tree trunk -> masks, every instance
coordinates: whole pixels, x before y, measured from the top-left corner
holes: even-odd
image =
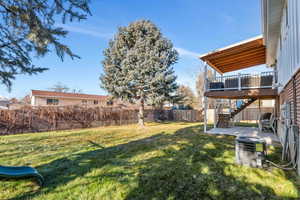
[[[142,97],[140,100],[139,110],[138,119],[138,124],[142,127],[144,127],[144,100]]]

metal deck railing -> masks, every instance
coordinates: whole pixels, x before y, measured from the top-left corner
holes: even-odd
[[[224,76],[220,76],[213,78],[207,79],[206,91],[215,91],[236,90],[254,89],[265,88],[274,88],[276,83],[276,72],[274,71],[267,71],[269,72],[264,72],[252,74],[241,74]]]

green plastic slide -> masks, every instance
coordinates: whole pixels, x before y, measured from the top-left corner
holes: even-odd
[[[15,167],[1,166],[0,167],[0,178],[16,179],[31,178],[35,178],[41,187],[44,183],[44,179],[41,174],[39,174],[37,170],[34,168],[26,166]]]

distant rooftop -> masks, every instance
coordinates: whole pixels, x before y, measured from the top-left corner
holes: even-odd
[[[8,101],[9,99],[5,97],[1,96],[0,97],[0,101]]]
[[[96,95],[90,94],[74,93],[56,92],[52,91],[34,90],[32,90],[31,93],[32,96],[47,97],[65,98],[69,98],[84,99],[103,100],[105,100],[109,97],[106,95]]]

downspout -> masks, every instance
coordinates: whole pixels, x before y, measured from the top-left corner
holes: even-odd
[[[296,82],[295,77],[294,75],[292,79],[293,95],[293,116],[294,114],[293,121],[294,121],[293,124],[296,125],[297,125],[297,104],[296,100],[297,102],[296,93]]]

